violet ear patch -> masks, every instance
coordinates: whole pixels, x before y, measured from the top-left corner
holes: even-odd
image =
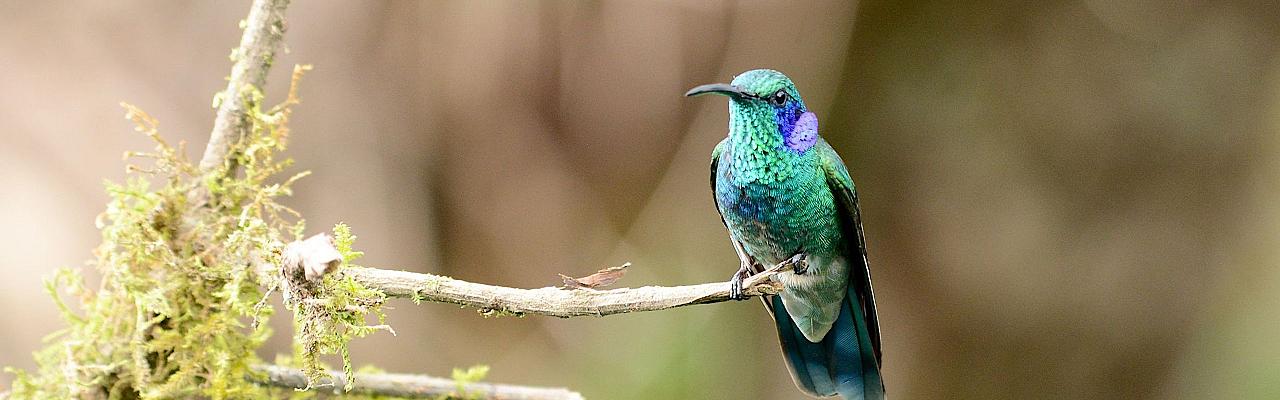
[[[785,143],[786,147],[798,153],[803,152],[811,148],[816,143],[818,136],[818,122],[815,114],[811,112],[804,112],[797,120],[791,131],[785,134]]]

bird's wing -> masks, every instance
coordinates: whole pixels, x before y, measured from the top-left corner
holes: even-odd
[[[716,195],[716,191],[718,171],[719,161],[723,154],[729,146],[729,139],[726,137],[713,149],[710,166],[710,186],[712,195],[713,205],[716,209],[727,229],[727,221],[724,220],[723,213],[720,209],[718,202],[715,197]]]
[[[826,176],[827,183],[833,194],[841,221],[842,229],[851,251],[850,292],[856,294],[866,319],[868,331],[873,347],[877,364],[881,362],[881,347],[878,320],[873,292],[865,242],[861,220],[858,199],[854,184],[841,158],[825,140],[820,140],[812,150],[817,151]]]

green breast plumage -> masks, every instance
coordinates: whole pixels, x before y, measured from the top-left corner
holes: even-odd
[[[826,183],[826,178],[815,152],[800,154],[781,154],[729,148],[721,152],[716,179],[715,198],[732,236],[742,244],[747,253],[762,263],[773,264],[786,259],[799,252],[817,255],[829,255],[837,252],[841,234],[833,197]],[[726,141],[725,146],[735,145]]]

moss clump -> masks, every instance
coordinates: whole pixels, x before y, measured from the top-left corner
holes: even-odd
[[[343,388],[350,390],[355,382],[347,344],[356,337],[363,337],[378,331],[395,332],[385,322],[385,315],[380,309],[387,296],[381,292],[366,288],[352,278],[340,273],[327,274],[318,285],[299,284],[289,288],[289,300],[286,305],[294,311],[296,332],[295,337],[300,365],[308,379],[308,386],[324,385],[329,378],[319,357],[324,354],[338,354],[341,358],[344,373],[347,378]],[[335,247],[342,256],[342,264],[338,270],[351,266],[351,262],[364,255],[352,248],[355,238],[347,225],[339,223],[333,228],[333,239]],[[366,321],[371,314],[377,318],[376,325],[369,325]]]
[[[444,396],[439,400],[456,399],[477,399],[481,397],[481,394],[477,394],[469,393],[465,388],[470,384],[480,382],[487,376],[490,368],[486,365],[476,365],[467,369],[453,368],[451,377],[455,382],[455,387],[454,392]]]
[[[233,157],[215,171],[201,171],[184,156],[184,145],[171,146],[160,136],[157,121],[133,105],[123,104],[127,118],[156,143],[154,151],[125,153],[126,160],[146,160],[146,165],[127,164],[131,176],[122,184],[106,182],[110,202],[95,223],[104,236],[92,264],[102,281],[92,289],[77,269],[61,269],[44,283],[68,326],[46,337],[47,346],[35,353],[38,370],[4,369],[16,376],[9,399],[158,399],[181,398],[240,399],[310,399],[319,392],[258,386],[252,366],[261,363],[255,352],[272,333],[265,323],[274,310],[266,304],[270,294],[283,289],[287,307],[295,312],[295,357],[278,357],[277,364],[303,368],[310,386],[329,386],[321,355],[339,354],[348,380],[343,387],[350,391],[354,377],[348,349],[350,340],[382,330],[392,332],[381,309],[386,295],[365,287],[340,271],[364,254],[353,249],[355,237],[344,223],[334,226],[332,239],[343,260],[338,270],[315,283],[289,284],[278,271],[285,242],[301,239],[305,223],[297,212],[277,202],[306,171],[282,180],[277,178],[293,161],[276,157],[287,145],[290,109],[298,103],[297,86],[307,66],[295,67],[287,100],[264,110],[262,92],[249,86],[239,94],[246,100],[245,136],[230,150]],[[453,372],[458,388],[440,399],[470,399],[479,396],[465,392],[465,385],[482,380],[489,368],[481,366]],[[396,399],[388,396],[345,395],[352,399]],[[372,314],[377,324],[366,322]]]
[[[296,85],[306,67],[297,67],[288,99],[273,108],[262,108],[262,92],[250,87],[243,91],[249,108],[243,136],[232,152],[236,156],[217,171],[203,173],[183,156],[183,145],[171,146],[159,136],[156,120],[134,106],[124,104],[129,119],[157,144],[153,152],[125,154],[128,160],[147,160],[148,166],[129,165],[130,176],[124,184],[106,183],[111,200],[96,222],[104,237],[92,263],[102,282],[89,288],[76,270],[62,270],[46,283],[68,326],[49,336],[46,347],[35,354],[39,369],[33,372],[6,369],[17,375],[11,395],[14,399],[79,398],[133,399],[208,397],[212,399],[269,397],[268,391],[245,380],[257,358],[254,352],[271,333],[264,322],[273,310],[265,305],[262,287],[276,287],[278,278],[259,270],[274,271],[285,237],[297,238],[304,226],[297,213],[275,201],[290,194],[290,185],[306,173],[274,183],[268,183],[292,162],[275,158],[287,146],[290,106],[297,104]],[[60,298],[59,291],[72,296],[74,307]]]

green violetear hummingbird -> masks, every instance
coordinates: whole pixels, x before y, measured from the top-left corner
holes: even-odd
[[[729,97],[729,128],[727,137],[713,149],[711,165],[711,184],[715,202],[742,265],[731,279],[731,295],[741,298],[742,280],[770,265],[791,261],[796,268],[773,277],[785,288],[778,295],[762,298],[775,320],[784,357],[796,385],[807,394],[869,400],[885,398],[880,369],[880,337],[855,186],[838,154],[819,135],[816,115],[808,110],[791,79],[776,70],[758,69],[741,73],[728,84],[706,84],[687,91],[686,96],[717,94]]]

